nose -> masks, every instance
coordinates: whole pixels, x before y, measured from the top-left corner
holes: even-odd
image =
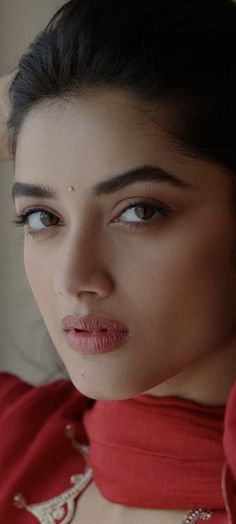
[[[78,243],[72,242],[66,246],[64,245],[60,255],[57,260],[54,275],[54,290],[56,294],[61,295],[67,298],[77,298],[89,294],[94,294],[101,298],[105,298],[111,294],[113,287],[112,279],[107,268],[105,266],[101,255],[102,249],[97,249],[95,242],[82,241]]]

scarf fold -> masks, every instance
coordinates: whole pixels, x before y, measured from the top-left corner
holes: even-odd
[[[150,395],[141,395],[127,400],[97,401],[92,408],[86,411],[83,416],[83,423],[90,442],[89,461],[94,471],[94,480],[103,496],[112,502],[134,507],[157,509],[183,509],[196,508],[225,509],[221,487],[221,479],[225,458],[223,447],[223,431],[225,407],[221,406],[217,407],[205,406],[192,401],[174,397],[154,397]]]

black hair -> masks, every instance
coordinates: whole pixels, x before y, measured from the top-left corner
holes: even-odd
[[[15,156],[18,135],[25,117],[32,108],[46,100],[62,98],[67,99],[71,96],[80,96],[88,89],[95,86],[118,87],[157,107],[165,106],[169,124],[169,132],[187,152],[223,166],[236,173],[236,76],[235,72],[236,46],[236,5],[233,0],[70,0],[57,11],[44,30],[40,32],[20,60],[17,74],[10,88],[12,110],[8,124],[9,128],[11,153]]]

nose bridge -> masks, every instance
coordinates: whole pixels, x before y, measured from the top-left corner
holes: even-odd
[[[103,256],[104,250],[98,243],[98,239],[96,235],[77,232],[67,238],[61,246],[54,275],[54,290],[60,294],[67,295],[78,295],[81,291],[98,292],[103,292],[110,287],[110,280],[107,273]]]

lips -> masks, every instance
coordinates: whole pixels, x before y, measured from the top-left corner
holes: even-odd
[[[124,325],[119,322],[109,318],[99,315],[90,314],[85,316],[73,315],[69,315],[63,318],[62,323],[62,329],[67,332],[69,331],[80,332],[88,332],[92,333],[101,332],[117,332],[128,333],[128,328]]]
[[[109,352],[122,346],[127,340],[128,328],[119,322],[100,315],[90,315],[92,314],[81,317],[77,315],[71,316],[69,315],[62,320],[62,325],[68,345],[77,353],[86,354],[90,355]]]

